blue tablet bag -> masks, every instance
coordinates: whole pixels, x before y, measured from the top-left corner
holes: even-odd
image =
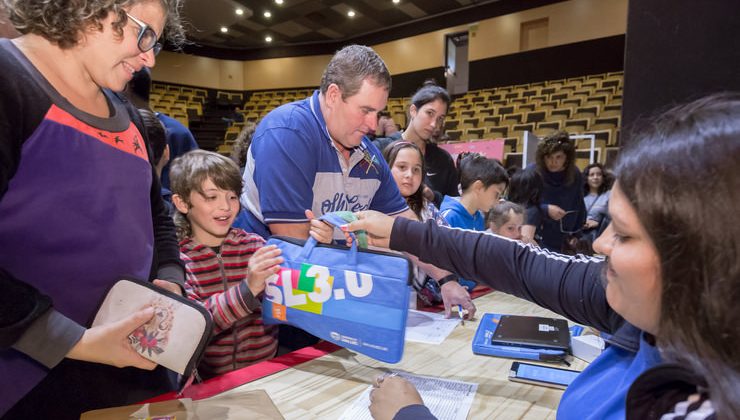
[[[320,244],[312,238],[305,241],[287,237],[273,236],[266,242],[281,249],[284,262],[278,275],[268,280],[263,303],[263,315],[265,324],[289,324],[325,340],[384,362],[395,363],[401,360],[403,354],[405,330],[409,303],[409,288],[412,265],[410,261],[402,255],[379,251],[358,249],[356,239],[352,241],[352,247]],[[339,227],[347,221],[330,212],[320,218]]]

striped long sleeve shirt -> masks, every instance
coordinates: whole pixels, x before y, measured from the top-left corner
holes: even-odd
[[[218,251],[199,243],[192,237],[180,241],[181,256],[186,265],[186,291],[189,298],[202,304],[211,314],[214,322],[213,335],[206,349],[204,357],[199,367],[199,373],[206,378],[241,368],[274,357],[277,349],[277,327],[262,324],[261,301],[252,294],[247,285],[249,258],[266,243],[263,238],[257,235],[248,233],[240,229],[232,228]]]

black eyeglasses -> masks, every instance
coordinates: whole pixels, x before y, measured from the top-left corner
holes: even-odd
[[[162,44],[156,41],[158,38],[156,32],[147,24],[127,13],[126,16],[139,26],[140,29],[137,40],[137,45],[140,51],[144,53],[152,49],[155,56],[162,50]]]
[[[573,210],[569,211],[566,211],[562,218],[559,219],[559,222],[560,232],[566,234],[575,234],[582,231],[582,227],[578,228],[578,229],[573,231],[565,230],[563,226],[563,221],[568,214],[573,214],[577,213],[577,210]]]

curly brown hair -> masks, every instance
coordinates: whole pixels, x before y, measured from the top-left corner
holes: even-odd
[[[570,184],[574,181],[578,170],[575,165],[576,147],[574,141],[569,138],[569,134],[565,131],[558,131],[544,138],[538,143],[537,147],[535,160],[536,164],[537,172],[542,175],[546,170],[545,157],[562,150],[566,157],[565,167],[566,175],[566,183]]]
[[[80,40],[80,35],[89,28],[103,30],[102,21],[111,13],[115,13],[118,17],[113,23],[114,30],[118,36],[123,36],[123,28],[127,22],[125,8],[141,2],[159,1],[166,13],[166,22],[164,32],[165,37],[173,46],[180,47],[185,41],[185,33],[180,20],[180,10],[184,0],[70,0],[62,1],[34,0],[1,0],[8,13],[10,21],[21,34],[33,33],[44,38],[63,49],[73,48]]]

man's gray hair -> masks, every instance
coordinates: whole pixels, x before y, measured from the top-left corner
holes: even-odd
[[[332,83],[337,85],[341,89],[343,99],[353,96],[359,91],[364,80],[368,79],[372,83],[389,91],[391,87],[391,76],[385,64],[378,54],[370,47],[358,45],[349,45],[338,51],[333,57],[322,75],[320,89],[321,93],[325,94]]]

